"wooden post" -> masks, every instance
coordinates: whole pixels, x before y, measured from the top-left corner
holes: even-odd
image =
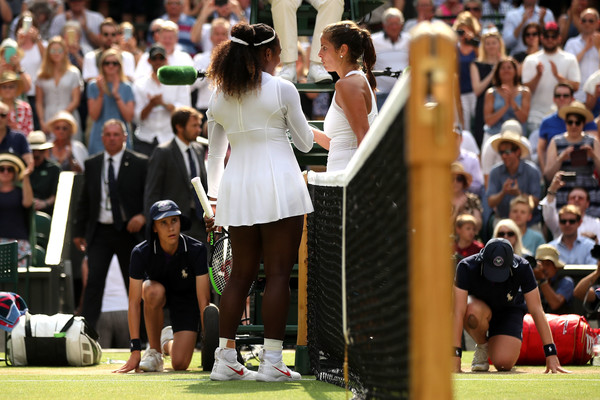
[[[307,281],[308,259],[307,236],[307,216],[305,215],[304,220],[302,237],[298,253],[298,318],[297,343],[295,357],[295,370],[302,374],[307,374],[311,373],[310,368],[310,364],[307,345]],[[303,175],[306,183],[307,181],[307,174],[305,171]]]
[[[454,106],[453,81],[456,69],[456,36],[447,24],[423,22],[413,30],[410,48],[411,86],[408,108],[408,160],[410,175],[410,295],[411,341],[410,368],[411,376],[410,391],[412,399],[430,399],[443,400],[452,398],[451,371],[451,343],[452,339],[451,316],[451,294],[452,282],[450,208],[450,164],[456,158],[455,136],[453,132]]]

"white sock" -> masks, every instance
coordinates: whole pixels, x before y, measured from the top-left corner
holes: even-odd
[[[264,341],[264,350],[263,357],[267,360],[272,363],[277,363],[282,360],[282,356],[283,342],[282,340],[271,339],[265,338]]]

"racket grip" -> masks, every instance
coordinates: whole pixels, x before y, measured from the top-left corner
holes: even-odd
[[[212,210],[212,207],[209,201],[206,193],[203,187],[199,177],[194,177],[191,181],[192,185],[194,188],[197,196],[204,210],[204,212],[209,218],[213,218],[214,214]]]

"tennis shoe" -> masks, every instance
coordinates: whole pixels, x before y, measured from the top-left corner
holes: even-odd
[[[210,375],[210,379],[216,381],[246,380],[256,380],[256,372],[248,370],[248,369],[237,361],[237,354],[234,352],[235,361],[232,362],[226,359],[225,355],[223,353],[223,349],[217,348],[215,351],[215,361]]]
[[[484,344],[476,344],[475,352],[473,357],[472,366],[471,370],[473,371],[484,372],[489,370],[488,353],[488,344],[486,343]]]
[[[307,82],[322,83],[328,83],[333,81],[332,77],[323,66],[321,63],[311,62],[307,76]]]
[[[173,334],[172,326],[167,326],[162,329],[160,339],[161,350],[164,354],[165,350],[165,344],[170,341],[172,341],[174,337]]]
[[[284,64],[279,72],[278,76],[293,83],[297,83],[296,64],[297,63],[293,62],[291,63],[286,63]]]
[[[150,348],[145,351],[139,365],[140,369],[146,372],[163,372],[163,361],[161,353],[154,349]]]
[[[264,351],[263,349],[259,355],[260,363],[256,380],[263,382],[270,382],[295,381],[301,379],[301,374],[291,370],[284,364],[282,359],[276,363],[272,363],[264,357]]]

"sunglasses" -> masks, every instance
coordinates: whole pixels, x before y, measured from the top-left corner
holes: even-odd
[[[559,93],[555,93],[554,96],[554,98],[558,99],[559,98],[569,98],[573,95],[570,94],[562,93],[563,94]]]
[[[16,89],[17,87],[17,85],[15,84],[4,84],[0,86],[0,89]]]
[[[566,119],[566,124],[570,126],[573,125],[578,126],[584,123],[583,122],[583,121],[579,119],[568,119],[567,121]]]
[[[539,34],[536,30],[535,32],[527,32],[525,33],[525,37],[534,37],[539,36]]]
[[[467,11],[474,11],[478,12],[482,10],[481,7],[464,7],[464,10]]]
[[[573,225],[579,222],[579,219],[559,219],[559,223],[562,225],[568,224]]]
[[[498,232],[497,233],[497,237],[503,238],[506,237],[513,237],[516,235],[515,232],[511,231],[500,231]]]
[[[117,33],[105,33],[107,32],[101,34],[105,37],[116,37],[117,35]]]
[[[65,125],[54,125],[53,128],[54,130],[61,131],[67,131],[71,128],[69,126]]]
[[[0,117],[2,118],[6,118],[8,115],[8,113],[0,113]]]
[[[515,152],[516,152],[516,149],[507,149],[505,150],[499,150],[499,154],[502,156],[503,155],[510,155]]]
[[[584,23],[594,23],[597,21],[593,19],[581,19],[581,22]]]
[[[111,66],[109,65],[116,66],[120,66],[120,63],[117,61],[104,61],[103,64],[103,66]]]
[[[558,34],[554,34],[544,33],[542,36],[546,39],[557,39],[559,35]]]
[[[9,166],[0,166],[0,173],[4,173],[5,172],[10,173],[14,173],[15,171],[15,169],[13,167]]]
[[[157,55],[155,56],[150,58],[151,61],[158,61],[156,60],[164,61],[165,59],[165,57],[161,55]]]

